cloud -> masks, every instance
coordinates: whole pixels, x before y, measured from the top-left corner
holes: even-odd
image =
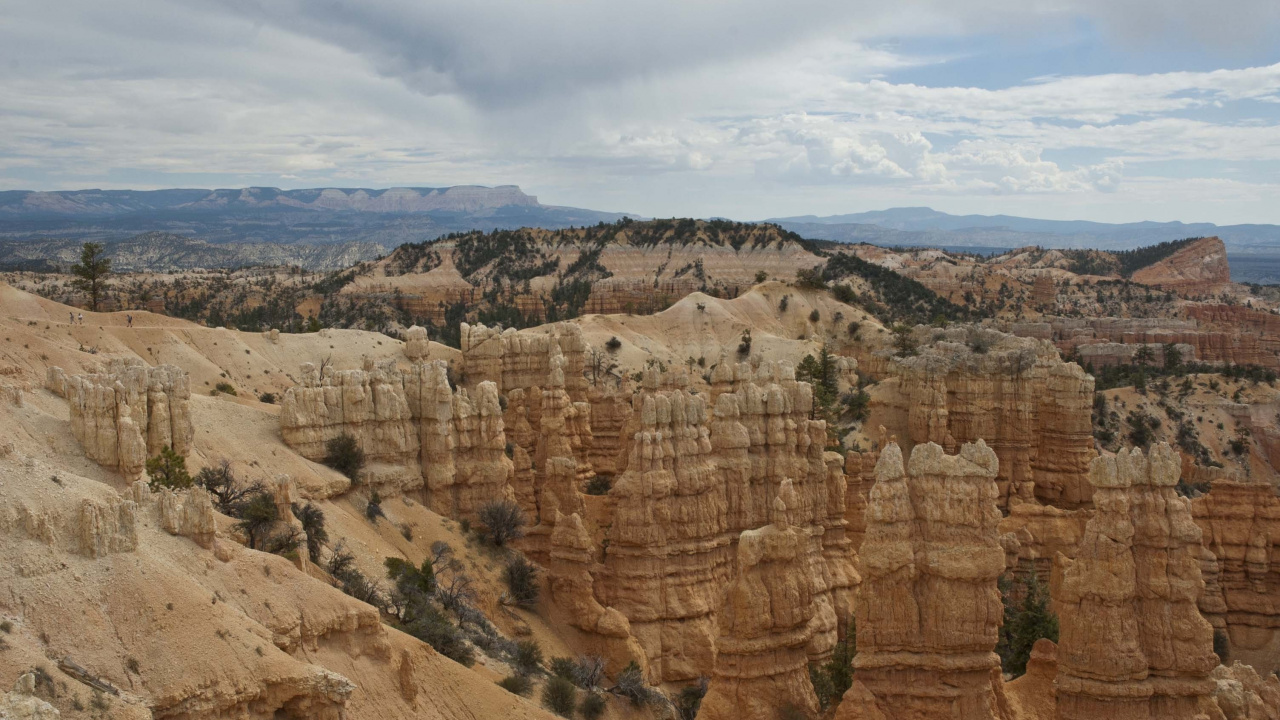
[[[5,187],[72,187],[176,183],[245,184],[520,184],[549,201],[660,214],[782,214],[760,204],[822,202],[833,213],[849,201],[920,202],[920,198],[1060,198],[1109,206],[1157,184],[1194,199],[1195,163],[1223,163],[1241,186],[1267,188],[1280,160],[1280,65],[1036,77],[1006,86],[902,81],[905,72],[948,65],[943,53],[903,50],[897,39],[947,36],[979,53],[988,34],[1037,36],[1067,22],[1093,22],[1122,45],[1172,41],[1196,25],[1212,43],[1233,36],[1263,48],[1280,22],[1275,0],[1235,0],[1223,8],[1186,0],[1057,0],[1052,3],[1009,0],[873,2],[869,0],[580,2],[399,0],[323,3],[294,0],[203,0],[30,3],[0,2],[0,183]]]

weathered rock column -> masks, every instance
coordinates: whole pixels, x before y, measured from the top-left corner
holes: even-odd
[[[1149,458],[1137,449],[1095,459],[1089,469],[1097,514],[1090,519],[1074,560],[1058,555],[1052,584],[1061,622],[1057,684],[1057,717],[1061,720],[1083,720],[1095,718],[1193,720],[1208,712],[1214,681],[1208,676],[1218,662],[1212,650],[1212,628],[1196,608],[1202,592],[1200,530],[1192,521],[1189,501],[1177,496],[1173,488],[1180,476],[1179,456],[1165,442],[1152,448]]]
[[[998,459],[982,440],[962,447],[958,456],[948,455],[934,442],[916,446],[905,469],[899,445],[890,442],[881,452],[867,506],[866,532],[858,558],[862,584],[857,603],[858,653],[854,660],[858,679],[875,698],[878,709],[890,720],[980,720],[1008,717],[1002,696],[998,657],[994,652],[1003,609],[996,582],[1005,567],[1005,554],[999,542],[997,495]]]
[[[807,538],[787,521],[787,506],[780,496],[774,500],[775,522],[767,527],[742,532],[737,548],[737,579],[727,588],[717,619],[716,661],[712,680],[697,717],[701,720],[775,720],[783,710],[796,709],[808,717],[815,715],[819,706],[808,676],[807,646],[813,633],[809,623],[815,612],[812,579],[806,576],[805,561]]]

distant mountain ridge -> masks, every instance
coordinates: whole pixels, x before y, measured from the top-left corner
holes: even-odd
[[[318,188],[289,190],[267,187],[210,190],[184,189],[145,191],[126,190],[0,191],[0,216],[110,216],[153,211],[218,211],[259,210],[271,208],[325,211],[349,211],[383,213],[472,212],[515,206],[542,207],[535,196],[526,195],[516,185],[494,187],[458,186],[440,188],[396,187],[385,189],[351,188]]]
[[[901,245],[1011,247],[1034,245],[1056,248],[1086,248],[1122,250],[1191,237],[1218,236],[1235,253],[1280,253],[1280,225],[1246,224],[1222,226],[1210,223],[1156,222],[1150,221],[1115,224],[1081,220],[1073,221],[1046,220],[1004,215],[954,215],[924,207],[904,207],[879,211],[827,216],[797,216],[768,219],[807,237],[850,242],[861,241]]]
[[[0,191],[0,264],[19,262],[27,266],[34,258],[65,255],[65,245],[92,241],[112,243],[139,239],[153,232],[187,238],[182,244],[221,268],[251,264],[258,258],[294,259],[313,269],[327,268],[339,257],[369,260],[405,243],[423,242],[456,232],[533,227],[555,229],[611,222],[636,215],[545,205],[515,185],[483,186],[364,188],[321,188],[282,190],[277,188],[130,190]],[[265,245],[345,245],[339,251],[272,250]],[[214,251],[206,246],[235,246],[234,252]]]

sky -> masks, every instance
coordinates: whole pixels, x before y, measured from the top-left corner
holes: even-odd
[[[656,216],[730,217],[745,220],[804,214],[829,215],[905,206],[929,206],[942,211],[1120,222],[1144,220],[1280,224],[1280,1],[1263,0],[631,0],[0,0],[0,190],[107,188],[518,185],[545,203]]]

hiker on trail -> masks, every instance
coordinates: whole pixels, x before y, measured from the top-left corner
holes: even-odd
[[[79,324],[83,325],[83,323],[84,317],[82,311],[79,315],[78,320],[79,318]]]
[[[76,323],[75,322],[75,317],[74,312],[70,311],[69,312],[69,322],[72,324]]]
[[[132,327],[132,323],[133,319],[131,314],[130,314],[125,317],[127,317],[127,321],[128,327]]]

